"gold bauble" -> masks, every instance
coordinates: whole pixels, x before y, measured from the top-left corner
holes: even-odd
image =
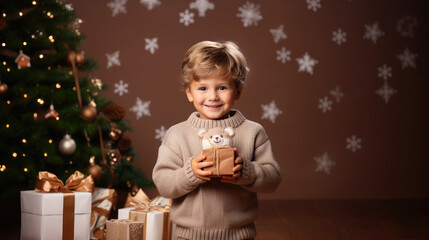
[[[97,109],[94,107],[90,105],[89,105],[82,107],[80,115],[80,117],[86,121],[88,121],[92,122],[96,120],[97,116]]]
[[[67,55],[67,61],[71,64],[75,62],[76,60],[76,55],[74,51],[69,51]]]
[[[92,164],[94,165],[89,166],[88,171],[89,173],[93,178],[95,182],[98,182],[101,178],[103,174],[103,170],[101,166],[97,164]]]
[[[128,162],[132,162],[133,160],[133,156],[129,155],[130,156],[125,156],[125,160]]]
[[[109,137],[113,140],[116,141],[120,138],[122,134],[122,130],[114,123],[111,123],[111,129],[109,133]]]
[[[78,67],[82,66],[84,62],[85,58],[83,52],[79,52],[81,53],[76,53],[75,56],[75,62]]]
[[[0,94],[4,94],[8,89],[8,87],[6,83],[0,83]]]

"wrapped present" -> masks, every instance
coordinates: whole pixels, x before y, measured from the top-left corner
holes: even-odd
[[[117,220],[119,219],[111,219],[113,220],[108,220],[106,224],[106,240],[139,240],[143,239],[143,233],[144,223],[142,222],[125,219]]]
[[[90,235],[91,197],[94,186],[93,178],[90,176],[85,179],[83,173],[77,172],[70,176],[65,185],[55,175],[48,172],[39,172],[35,190],[21,191],[21,239],[42,239],[46,240],[55,239],[89,239]]]
[[[170,220],[170,215],[171,199],[164,198],[159,196],[152,200],[149,199],[144,192],[140,189],[136,195],[130,199],[128,206],[133,206],[125,208],[118,209],[118,219],[127,219],[135,221],[140,221],[144,223],[143,234],[143,240],[158,240],[160,239],[165,240],[175,239],[175,232],[176,226]]]
[[[114,189],[102,188],[96,188],[92,196],[92,206],[90,228],[90,235],[91,239],[105,239],[105,226],[108,219],[110,215],[112,208],[115,208],[118,199],[118,195]]]
[[[203,161],[212,161],[214,165],[213,166],[204,168],[204,171],[212,171],[213,174],[209,176],[212,177],[216,177],[232,175],[234,174],[233,170],[234,164],[234,149],[232,148],[211,148],[207,149],[204,149],[202,154],[206,156],[206,159]]]

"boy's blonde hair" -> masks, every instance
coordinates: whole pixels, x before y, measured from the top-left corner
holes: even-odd
[[[215,76],[220,76],[226,79],[234,80],[236,87],[241,88],[245,85],[245,81],[248,70],[249,71],[246,59],[240,49],[235,43],[228,41],[224,42],[202,41],[192,46],[186,53],[182,65],[182,70],[183,84],[186,89],[192,81],[197,81],[200,79]]]

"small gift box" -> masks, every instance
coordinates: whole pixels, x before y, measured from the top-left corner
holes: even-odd
[[[139,240],[143,239],[143,233],[144,223],[142,222],[134,221],[126,219],[119,220],[117,219],[111,219],[113,220],[108,220],[106,224],[106,240]]]
[[[213,174],[209,176],[212,177],[216,177],[232,175],[234,174],[233,170],[234,164],[234,149],[232,148],[212,148],[208,149],[204,149],[202,154],[206,156],[206,159],[203,161],[211,161],[213,162],[213,166],[204,168],[203,170],[206,171],[212,171]]]
[[[104,231],[106,223],[110,215],[112,208],[115,208],[118,199],[118,195],[114,189],[104,188],[96,188],[92,196],[92,210],[91,214],[90,235],[91,239],[104,239],[105,237]]]
[[[91,176],[84,179],[83,174],[76,171],[67,181],[65,186],[54,174],[46,172],[39,172],[35,190],[21,191],[21,239],[41,239],[45,240],[56,239],[89,239],[90,233],[89,228],[91,212],[91,194],[94,184]]]
[[[130,200],[128,205],[134,206],[132,207],[118,209],[118,219],[129,219],[135,221],[140,221],[144,223],[143,234],[143,240],[168,240],[175,239],[175,232],[176,226],[170,220],[170,214],[171,199],[161,197],[157,197],[151,201],[144,193],[140,188],[138,193]]]

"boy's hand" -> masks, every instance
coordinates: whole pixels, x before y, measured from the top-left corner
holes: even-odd
[[[231,176],[223,176],[221,180],[222,182],[229,183],[235,183],[237,180],[241,175],[241,173],[243,165],[242,166],[243,161],[241,157],[238,154],[237,148],[234,148],[235,155],[237,156],[234,161],[235,165],[233,169],[234,174]]]
[[[213,166],[213,162],[209,161],[205,162],[201,162],[206,159],[206,156],[205,156],[201,153],[199,156],[191,160],[191,166],[193,171],[196,176],[197,177],[204,180],[210,181],[209,175],[213,175],[211,171],[203,171],[202,168]]]

